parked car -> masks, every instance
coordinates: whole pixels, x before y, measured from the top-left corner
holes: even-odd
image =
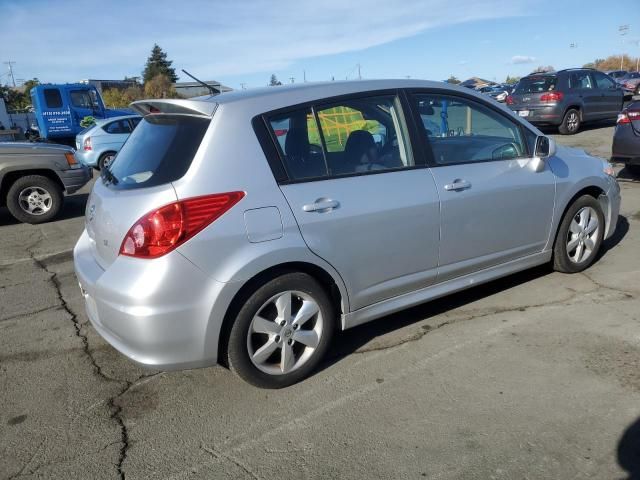
[[[615,230],[621,194],[610,164],[576,149],[562,148],[510,110],[469,89],[438,82],[410,80],[377,80],[294,85],[227,93],[205,99],[141,101],[132,104],[144,117],[111,165],[96,182],[88,200],[85,228],[74,250],[75,267],[91,323],[104,338],[123,354],[142,364],[164,369],[193,368],[223,363],[251,384],[271,388],[284,387],[307,377],[323,358],[336,329],[346,329],[456,291],[550,261],[559,272],[580,272],[594,262],[602,242]],[[284,146],[277,140],[284,124],[287,130]]]
[[[506,98],[507,105],[521,117],[536,125],[556,125],[561,134],[574,134],[578,132],[582,123],[611,119],[615,119],[623,107],[624,95],[621,88],[608,76],[596,70],[579,68],[541,74],[534,74],[521,78],[514,92]]]
[[[612,149],[612,160],[624,163],[629,171],[640,176],[640,102],[637,101],[628,105],[618,116],[617,123],[614,134]]]
[[[640,72],[628,72],[625,76],[618,78],[616,81],[622,88],[625,94],[630,95],[640,95]]]
[[[101,170],[102,169],[109,166],[122,146],[142,118],[138,115],[127,115],[101,120],[97,120],[94,125],[81,131],[76,137],[75,141],[76,147],[76,158],[84,164]]]
[[[612,70],[604,72],[613,79],[616,80],[624,76],[628,73],[626,70]]]
[[[74,156],[72,147],[51,144],[7,142],[0,144],[0,206],[7,206],[13,217],[22,222],[36,224],[51,220],[58,214],[63,204],[64,194],[72,194],[86,184],[92,177],[91,169],[77,162]]]
[[[507,97],[509,93],[505,87],[501,86],[493,86],[495,87],[490,87],[490,89],[482,93],[484,93],[488,95],[495,100],[499,102],[505,102]]]

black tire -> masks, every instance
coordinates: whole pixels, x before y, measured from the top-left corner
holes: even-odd
[[[580,113],[578,110],[571,108],[565,114],[561,123],[558,128],[560,134],[565,135],[570,135],[574,134],[578,132],[581,126]]]
[[[25,223],[34,224],[43,223],[49,221],[55,217],[61,209],[63,201],[63,190],[59,184],[47,177],[39,175],[29,175],[17,179],[10,187],[7,195],[6,204],[11,214],[18,220]],[[33,210],[34,213],[30,213],[26,210],[28,203],[21,207],[20,195],[30,188],[36,193],[43,192],[49,195],[51,201],[44,200],[41,206],[36,206]]]
[[[639,176],[640,178],[640,165],[632,165],[626,164],[625,167],[626,170],[631,174],[635,176]]]
[[[593,197],[589,195],[583,195],[574,201],[566,211],[557,233],[553,251],[553,264],[554,270],[565,273],[577,273],[582,271],[589,267],[596,259],[603,240],[605,225],[604,215],[599,202]],[[567,250],[571,223],[581,210],[586,207],[591,207],[596,213],[598,224],[596,235],[594,242],[595,246],[587,257],[578,262],[572,261]]]
[[[307,274],[296,272],[281,275],[265,283],[251,294],[239,311],[231,327],[225,349],[226,356],[225,360],[231,371],[253,386],[270,389],[283,388],[298,382],[310,375],[324,356],[328,348],[335,329],[335,309],[329,296],[325,290],[314,278]],[[262,310],[265,303],[279,294],[287,291],[294,291],[301,292],[311,297],[317,303],[322,320],[322,332],[317,346],[305,362],[288,373],[273,374],[265,372],[257,367],[250,358],[248,343],[250,326],[254,317]],[[280,346],[273,354],[274,360],[281,357]],[[305,348],[301,343],[298,348]],[[277,360],[272,364],[277,366]],[[317,315],[313,321],[317,321]]]
[[[105,152],[99,157],[98,164],[98,168],[99,170],[103,170],[107,159],[111,157],[111,159],[109,162],[110,164],[113,160],[113,156],[114,158],[116,154],[116,152]]]

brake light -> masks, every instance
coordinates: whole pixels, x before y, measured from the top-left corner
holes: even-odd
[[[629,111],[623,112],[618,114],[617,120],[617,124],[621,125],[624,124],[629,124],[633,121],[635,121],[640,120],[640,111],[632,110],[634,111]]]
[[[86,137],[83,144],[83,150],[86,151],[91,151],[92,149],[91,137]]]
[[[279,137],[282,136],[286,135],[288,131],[287,129],[275,129],[274,131],[275,135]]]
[[[229,210],[245,196],[244,192],[237,191],[233,192],[195,197],[175,202],[152,211],[142,217],[133,225],[124,238],[120,248],[119,254],[139,258],[157,258],[170,252],[205,228]]]
[[[633,83],[629,82],[626,82],[624,86],[629,89],[631,89],[635,88],[635,85]]]
[[[505,101],[507,105],[513,105],[515,102],[512,96],[513,95],[508,95]]]
[[[555,102],[560,101],[563,99],[563,95],[564,96],[562,92],[548,92],[550,93],[545,93],[541,95],[540,100],[542,102]]]

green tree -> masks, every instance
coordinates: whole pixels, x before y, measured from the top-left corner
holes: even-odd
[[[539,66],[535,69],[534,69],[532,73],[545,73],[555,71],[555,69],[553,66],[549,65],[547,66]]]
[[[275,74],[272,74],[270,78],[270,81],[269,86],[278,86],[283,84],[277,79],[277,78]]]
[[[41,83],[38,78],[34,78],[24,82],[23,86],[25,94],[27,94],[30,98],[30,92],[33,87],[40,84]]]
[[[13,112],[26,110],[31,104],[30,97],[29,95],[20,90],[22,89],[5,86],[0,86],[0,96],[4,99],[6,106],[7,110]]]
[[[513,85],[519,82],[520,78],[521,77],[512,77],[508,75],[507,76],[505,82],[506,84]]]
[[[131,102],[145,98],[145,95],[141,87],[137,85],[122,89],[112,88],[103,91],[102,96],[104,102],[107,107],[117,108],[120,107],[127,107]]]
[[[167,75],[159,74],[154,77],[145,83],[144,92],[145,97],[150,98],[180,98]]]
[[[167,77],[171,83],[175,83],[179,79],[175,72],[175,69],[171,67],[173,62],[167,59],[167,53],[163,51],[159,45],[155,43],[150,55],[147,60],[143,73],[143,80],[145,84],[159,75],[163,75]]]
[[[460,84],[461,82],[458,78],[453,75],[452,75],[447,79],[447,83],[454,84]]]

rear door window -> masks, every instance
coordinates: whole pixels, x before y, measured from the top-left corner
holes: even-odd
[[[593,89],[593,83],[589,72],[585,71],[583,72],[576,72],[571,74],[569,78],[569,88],[574,89]]]
[[[44,89],[44,95],[46,106],[51,109],[56,108],[61,108],[63,104],[61,96],[59,89],[55,88]]]
[[[318,129],[314,115],[310,107],[308,107],[269,118],[269,125],[273,134],[277,139],[286,170],[291,180],[301,180],[327,176],[327,170]]]
[[[168,183],[179,179],[186,173],[202,141],[210,122],[210,118],[187,115],[171,114],[162,114],[146,116],[129,137],[120,151],[110,169],[104,172],[103,177],[112,188],[121,189],[132,189],[150,187]]]

